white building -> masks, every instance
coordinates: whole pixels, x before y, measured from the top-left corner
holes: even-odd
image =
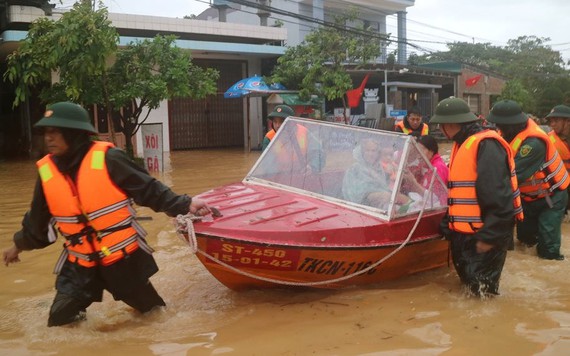
[[[387,34],[386,23],[388,16],[397,16],[397,34],[390,34],[390,39],[398,42],[398,64],[405,64],[407,56],[405,43],[407,39],[406,32],[406,8],[413,6],[416,0],[256,0],[212,0],[213,8],[208,9],[198,16],[199,19],[232,23],[257,24],[270,27],[282,27],[287,29],[288,36],[286,46],[295,46],[301,43],[307,34],[321,23],[326,22],[332,22],[334,16],[346,13],[350,8],[358,11],[361,20],[381,34]],[[382,43],[383,53],[379,54],[379,61],[384,62],[386,58],[386,46]]]

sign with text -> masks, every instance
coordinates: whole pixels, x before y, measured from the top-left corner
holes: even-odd
[[[161,123],[157,123],[153,124],[141,124],[141,131],[143,142],[143,155],[145,168],[150,172],[163,172],[163,127]]]
[[[391,110],[390,109],[389,114],[390,117],[401,118],[403,119],[407,114],[407,110]]]

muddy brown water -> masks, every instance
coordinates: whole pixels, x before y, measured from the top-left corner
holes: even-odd
[[[501,284],[501,296],[488,300],[479,300],[465,295],[452,268],[446,267],[385,284],[337,291],[315,290],[293,291],[285,289],[237,292],[228,289],[211,276],[176,235],[170,218],[139,207],[139,214],[153,219],[141,221],[148,232],[160,270],[151,280],[168,305],[165,309],[141,316],[106,293],[103,301],[88,308],[87,321],[72,327],[47,328],[46,319],[54,294],[54,276],[51,271],[60,252],[60,242],[42,250],[21,253],[21,263],[6,267],[0,265],[0,355],[169,355],[492,355],[569,355],[570,348],[570,258],[563,262],[538,260],[535,251],[518,246],[509,253]],[[240,180],[259,156],[259,152],[246,153],[234,149],[175,152],[171,154],[165,173],[155,175],[179,193],[196,194],[219,185]],[[0,249],[10,246],[13,232],[19,229],[22,216],[29,206],[36,175],[34,162],[0,162]],[[570,224],[563,224],[563,253],[570,257]]]

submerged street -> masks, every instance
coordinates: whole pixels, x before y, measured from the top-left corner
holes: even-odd
[[[187,245],[178,238],[170,218],[146,208],[138,208],[160,270],[151,280],[167,304],[167,308],[142,315],[133,312],[127,305],[115,301],[106,293],[103,301],[87,308],[87,321],[72,327],[48,328],[46,324],[49,307],[55,294],[53,268],[61,251],[61,239],[47,249],[21,253],[21,263],[2,268],[0,303],[0,354],[5,355],[183,355],[367,355],[559,355],[568,353],[570,343],[570,261],[549,261],[538,259],[535,251],[516,244],[515,250],[509,252],[500,285],[501,296],[487,301],[467,297],[462,291],[453,267],[445,267],[385,284],[334,291],[322,290],[289,290],[283,289],[237,292],[228,289],[209,274]],[[177,192],[194,195],[223,184],[240,181],[259,157],[260,152],[245,153],[242,149],[174,151],[167,160],[165,173],[154,175]],[[37,174],[34,162],[30,161],[0,162],[0,248],[10,246],[13,233],[19,229],[22,216],[28,208]],[[570,223],[563,224],[562,253],[570,257]]]

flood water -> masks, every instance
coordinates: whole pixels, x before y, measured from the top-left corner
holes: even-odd
[[[50,328],[46,326],[48,311],[55,293],[52,270],[61,249],[61,240],[46,249],[22,253],[20,263],[8,267],[0,266],[0,355],[169,355],[449,355],[570,355],[570,224],[563,224],[563,253],[569,258],[563,262],[538,260],[535,251],[518,246],[509,254],[501,282],[501,296],[488,300],[469,298],[464,294],[453,268],[446,267],[386,284],[337,291],[315,290],[298,291],[282,290],[235,292],[228,289],[211,276],[176,235],[170,218],[139,207],[139,215],[147,217],[142,223],[149,233],[148,239],[153,248],[160,271],[151,280],[169,307],[141,316],[106,293],[103,301],[87,308],[87,321],[72,327]],[[179,193],[195,194],[219,185],[240,180],[259,156],[259,152],[245,153],[241,150],[206,150],[173,153],[165,174],[155,175]],[[19,229],[22,216],[29,206],[36,175],[34,162],[0,162],[0,249],[10,247],[13,232]]]

